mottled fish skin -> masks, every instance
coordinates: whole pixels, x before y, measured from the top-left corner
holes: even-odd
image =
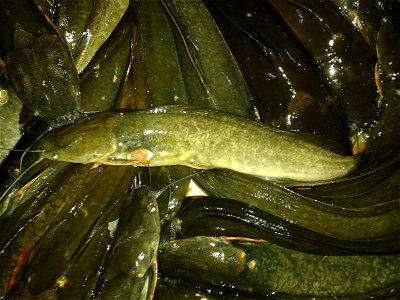
[[[200,110],[182,106],[168,106],[130,113],[115,113],[109,112],[96,115],[87,120],[83,120],[51,132],[40,141],[37,149],[44,150],[43,157],[78,163],[96,162],[115,165],[159,166],[182,165],[203,169],[218,168],[226,169],[270,179],[286,179],[299,182],[312,182],[333,179],[347,175],[355,168],[357,160],[355,157],[343,156],[302,140],[294,134],[274,129],[250,120],[221,112],[209,110]]]
[[[7,1],[1,3],[2,10],[0,20],[0,26],[2,30],[0,34],[0,52],[5,64],[7,76],[21,101],[38,117],[55,127],[72,122],[79,118],[81,106],[80,82],[74,60],[64,40],[58,33],[53,24],[33,2],[28,0],[14,1]]]
[[[164,276],[180,278],[190,282],[218,285],[247,291],[260,295],[277,295],[281,299],[309,299],[315,297],[319,299],[360,299],[370,296],[375,296],[379,299],[388,299],[385,297],[398,295],[399,277],[398,267],[400,256],[396,255],[386,256],[329,256],[315,255],[291,250],[263,241],[240,243],[241,238],[218,238],[201,236],[161,243],[159,250],[160,269],[164,272]]]
[[[23,103],[37,116],[49,123],[56,126],[74,121],[80,117],[80,101],[81,99],[79,78],[73,60],[65,46],[63,41],[56,35],[52,34],[46,34],[36,37],[28,32],[23,30],[17,30],[14,36],[14,49],[7,54],[6,66],[15,90]]]
[[[140,186],[135,189],[127,199],[119,218],[117,228],[115,233],[116,238],[107,261],[104,267],[104,284],[99,295],[99,299],[110,299],[117,296],[126,299],[151,299],[156,285],[157,275],[157,255],[160,233],[160,221],[157,202],[157,193],[150,190],[145,186]]]

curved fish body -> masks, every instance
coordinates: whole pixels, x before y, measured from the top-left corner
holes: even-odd
[[[119,217],[116,232],[115,231],[116,238],[111,250],[108,260],[104,266],[104,284],[98,298],[101,299],[111,299],[117,296],[126,299],[152,299],[156,285],[157,277],[157,256],[160,234],[160,220],[158,211],[157,198],[159,193],[151,191],[145,186],[139,186],[132,193],[125,202],[124,207]]]
[[[116,165],[157,166],[182,165],[201,169],[222,168],[270,179],[286,180],[300,182],[311,182],[329,180],[347,175],[355,168],[357,159],[350,156],[343,156],[305,141],[292,133],[277,130],[241,117],[217,111],[197,109],[183,106],[170,106],[129,113],[102,113],[55,130],[46,135],[38,144],[38,149],[43,151],[42,156],[47,158],[76,163],[89,163],[93,162]]]
[[[398,268],[400,256],[396,255],[340,256],[324,256],[305,253],[284,248],[262,240],[251,242],[241,242],[241,237],[222,237],[218,238],[201,236],[171,241],[161,244],[159,250],[159,263],[164,276],[170,278],[179,278],[189,282],[218,285],[251,292],[263,298],[269,299],[273,294],[275,299],[398,299],[400,275]]]
[[[198,175],[204,177],[199,187],[208,194],[218,197],[235,200],[245,203],[289,222],[331,238],[342,240],[346,243],[358,241],[374,240],[382,242],[386,238],[391,239],[399,237],[400,225],[400,199],[393,199],[384,203],[352,209],[325,203],[315,199],[306,197],[278,184],[249,176],[244,176],[238,173],[214,170],[210,172],[224,175],[208,177],[208,171]],[[338,246],[339,242],[333,243]],[[378,245],[374,241],[372,244]],[[309,234],[305,235],[310,238]]]

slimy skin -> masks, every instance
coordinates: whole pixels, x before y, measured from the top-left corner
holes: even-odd
[[[282,179],[299,182],[311,182],[331,180],[347,175],[355,169],[356,159],[350,156],[343,156],[305,141],[292,133],[278,130],[244,118],[222,112],[181,106],[165,106],[142,111],[123,113],[108,112],[98,114],[55,130],[46,135],[38,144],[38,149],[44,151],[42,157],[76,163],[100,163],[114,165],[159,166],[182,165],[201,169],[222,168],[270,179]]]

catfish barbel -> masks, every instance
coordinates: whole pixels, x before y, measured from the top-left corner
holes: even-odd
[[[257,176],[271,180],[305,182],[325,181],[342,177],[352,172],[357,164],[357,157],[340,155],[324,148],[302,140],[302,137],[290,132],[283,131],[234,115],[218,111],[182,106],[164,106],[141,111],[120,113],[112,112],[100,113],[51,131],[39,141],[38,148],[44,158],[75,163],[99,163],[113,165],[158,166],[182,165],[201,169],[222,168]]]

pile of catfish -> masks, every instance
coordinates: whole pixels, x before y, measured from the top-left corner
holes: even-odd
[[[400,57],[400,1],[383,0],[80,0],[0,0],[0,299],[234,299],[400,299]],[[357,157],[357,167],[344,177],[314,182],[294,182],[263,178],[230,170],[179,164],[150,167],[100,160],[103,149],[120,149],[113,137],[116,132],[128,139],[142,138],[155,132],[168,135],[160,124],[145,129],[140,136],[128,134],[137,128],[107,121],[102,114],[123,116],[150,109],[149,116],[164,112],[170,107],[185,114],[188,109],[215,111],[214,115],[232,115],[270,130],[291,132],[291,136],[344,156]],[[230,135],[222,136],[218,145],[228,151],[225,158],[237,165],[250,166],[260,160],[257,152],[252,162],[235,159],[235,152],[244,152],[261,142],[257,135],[249,133],[248,144]],[[185,142],[169,145],[170,149],[183,147],[195,154],[208,135],[201,133],[192,139],[181,123],[177,138],[185,136]],[[62,159],[61,148],[73,149],[76,140],[88,146],[83,156],[92,159],[90,163],[73,163]],[[47,157],[38,145],[50,133],[59,140]],[[280,147],[272,140],[266,147],[278,156],[293,146]],[[97,135],[82,126],[95,118]],[[207,131],[207,117],[194,125]],[[67,142],[63,134],[74,131],[75,140]],[[146,160],[158,154],[144,151],[146,157],[134,157]],[[292,161],[311,160],[307,157],[293,155]],[[194,183],[204,192],[192,195]]]

